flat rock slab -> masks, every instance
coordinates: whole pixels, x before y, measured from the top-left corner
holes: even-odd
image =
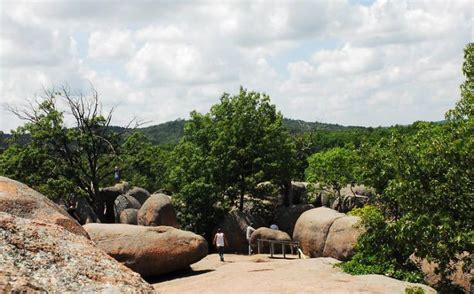
[[[168,293],[294,293],[346,293],[355,294],[359,293],[404,294],[407,287],[417,286],[422,288],[426,294],[437,293],[434,289],[424,285],[405,282],[379,275],[352,276],[343,272],[333,265],[339,262],[332,258],[296,259],[270,259],[265,255],[259,255],[249,256],[225,254],[225,262],[220,262],[218,254],[212,254],[192,266],[194,273],[189,273],[182,277],[177,276],[173,279],[153,284],[154,288],[159,292]]]
[[[161,226],[153,227],[124,224],[88,224],[83,227],[89,234],[92,240],[96,242],[97,246],[111,256],[134,271],[141,274],[144,277],[151,277],[185,268],[205,257],[208,252],[208,244],[203,237],[191,232],[181,230],[167,226]]]

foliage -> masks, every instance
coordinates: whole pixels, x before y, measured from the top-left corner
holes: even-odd
[[[186,123],[184,137],[173,153],[174,160],[171,171],[171,180],[181,201],[184,215],[192,215],[197,219],[197,212],[217,205],[226,209],[236,205],[242,210],[244,203],[244,195],[254,193],[258,183],[271,180],[280,185],[289,185],[292,171],[294,148],[292,141],[286,131],[282,126],[282,115],[276,111],[275,106],[270,104],[270,98],[266,95],[254,92],[249,92],[241,88],[239,94],[235,96],[225,94],[220,98],[220,103],[213,106],[208,114],[203,114],[192,112],[190,121]],[[205,198],[200,207],[190,207],[190,203],[198,195]]]
[[[116,155],[116,150],[119,140],[119,135],[108,130],[112,114],[112,111],[103,116],[98,98],[97,92],[93,91],[91,97],[86,97],[81,94],[73,95],[66,87],[58,91],[54,90],[46,91],[44,97],[37,103],[26,109],[11,109],[17,116],[28,121],[14,132],[14,138],[20,138],[28,134],[31,138],[26,144],[20,145],[13,142],[3,155],[1,173],[30,185],[48,195],[65,198],[69,195],[60,193],[71,193],[78,192],[84,196],[92,203],[98,198],[99,188],[111,176],[113,169],[112,165]],[[65,116],[68,112],[75,126],[68,128],[65,122]],[[62,103],[66,105],[67,111],[61,111],[58,106]]]
[[[447,113],[447,120],[444,124],[422,123],[414,123],[412,133],[397,133],[373,146],[362,147],[364,162],[361,169],[366,184],[375,186],[381,194],[376,202],[382,213],[366,217],[367,232],[359,239],[355,258],[342,267],[353,272],[370,272],[390,274],[392,270],[388,265],[394,264],[403,271],[411,269],[411,265],[402,262],[412,253],[419,257],[438,264],[437,271],[441,277],[439,288],[445,292],[450,283],[449,278],[454,269],[454,264],[462,258],[467,271],[472,265],[472,260],[462,252],[473,252],[474,230],[473,226],[474,180],[474,125],[472,92],[474,47],[471,43],[466,48],[463,70],[467,80],[461,87],[461,100],[457,103],[455,108]]]
[[[144,188],[151,192],[156,191],[165,187],[165,183],[167,176],[167,159],[169,156],[170,151],[165,150],[156,145],[151,144],[145,136],[139,132],[135,132],[128,137],[120,146],[120,155],[117,161],[117,165],[121,168],[122,178],[129,182],[133,185]]]
[[[380,274],[389,276],[398,279],[406,280],[412,282],[419,282],[423,280],[423,275],[410,260],[409,258],[413,251],[411,244],[404,244],[405,241],[398,238],[401,229],[398,223],[386,221],[385,217],[379,209],[374,206],[366,205],[365,207],[353,209],[349,214],[361,217],[361,224],[366,231],[359,239],[355,248],[356,252],[350,261],[340,264],[344,271],[354,274]]]
[[[356,180],[356,173],[355,166],[357,166],[357,154],[351,149],[337,147],[326,151],[313,154],[308,159],[308,167],[305,172],[307,181],[314,182],[314,183],[318,182],[323,185],[329,185],[340,194],[340,189],[348,184],[355,184]]]

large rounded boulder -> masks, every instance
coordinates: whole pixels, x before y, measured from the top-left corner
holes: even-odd
[[[128,191],[127,194],[128,195],[129,195],[136,199],[142,206],[146,200],[150,197],[150,193],[145,189],[138,187],[134,187]]]
[[[287,207],[281,207],[276,210],[274,218],[274,223],[278,225],[279,229],[285,232],[291,236],[293,235],[294,225],[295,227],[296,222],[302,213],[306,211],[314,208],[314,206],[310,204],[302,204],[298,205],[294,205]]]
[[[261,239],[267,240],[286,241],[291,241],[291,237],[285,232],[278,230],[271,229],[266,227],[262,227],[257,229],[252,233],[251,240],[252,247],[254,250],[254,252],[258,252],[254,249],[258,249],[258,240]],[[263,246],[261,249],[265,251],[268,251],[268,244],[267,242],[263,242]],[[281,247],[279,246],[275,246],[276,250],[275,251],[276,253],[281,252]]]
[[[87,234],[78,222],[69,215],[65,210],[43,195],[23,184],[5,177],[0,177],[0,212],[6,212],[15,216],[23,218],[39,220],[48,223],[59,225],[71,232],[88,238]]]
[[[344,261],[349,260],[354,253],[354,248],[361,233],[363,233],[363,229],[360,224],[360,218],[355,216],[343,216],[343,217],[336,219],[331,226],[328,233],[325,243],[323,254],[324,257],[332,257],[339,260]]]
[[[237,209],[234,209],[227,213],[224,218],[219,224],[218,228],[221,228],[225,235],[228,241],[228,246],[226,246],[226,251],[230,252],[247,253],[248,251],[248,242],[246,238],[246,229],[252,223],[254,228],[257,228],[265,226],[266,222],[263,218],[241,211]],[[216,227],[214,233],[217,229]]]
[[[167,195],[159,193],[161,194],[154,194],[149,197],[138,211],[137,220],[138,225],[147,226],[166,226],[179,227],[177,220],[176,213],[173,207],[171,202],[171,198]]]
[[[124,210],[123,210],[120,215],[120,223],[124,224],[128,224],[137,225],[137,219],[138,209],[128,208]]]
[[[205,257],[208,252],[208,244],[203,237],[193,233],[166,226],[148,227],[123,224],[87,224],[84,227],[98,247],[114,258],[134,271],[141,274],[144,277],[150,277],[183,269]]]
[[[293,236],[293,240],[300,242],[300,246],[304,254],[313,257],[322,257],[326,238],[333,221],[343,216],[344,215],[326,207],[321,207],[306,211],[299,217],[295,225]]]
[[[125,194],[126,195],[120,195],[115,199],[114,204],[115,216],[115,220],[116,222],[120,222],[120,216],[123,210],[128,209],[126,208],[140,209],[141,205],[138,200],[137,200],[133,197],[129,195]]]
[[[40,221],[16,217],[7,213],[0,212],[0,292],[5,293],[154,293],[153,287],[145,282],[139,275],[118,262],[101,250],[90,240],[72,233],[60,226]]]

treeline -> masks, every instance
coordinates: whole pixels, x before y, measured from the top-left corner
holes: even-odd
[[[171,195],[183,228],[208,235],[222,215],[232,209],[244,210],[247,197],[259,197],[258,183],[271,182],[282,191],[288,190],[293,179],[310,181],[332,190],[337,198],[341,188],[347,185],[363,184],[375,188],[377,194],[369,206],[349,212],[360,216],[367,232],[359,239],[354,258],[341,266],[347,271],[360,274],[377,273],[411,281],[422,281],[423,277],[413,262],[413,256],[437,263],[441,279],[438,289],[452,293],[449,278],[455,263],[462,260],[466,271],[472,266],[474,232],[473,228],[474,178],[474,44],[466,46],[463,70],[466,80],[461,86],[461,98],[447,114],[444,123],[417,122],[411,125],[386,128],[346,128],[335,125],[318,128],[299,121],[289,121],[292,127],[285,126],[285,121],[267,95],[242,89],[235,95],[224,94],[206,115],[192,111],[190,120],[170,122],[174,132],[165,133],[176,145],[159,146],[141,129],[135,132],[129,127],[118,128],[109,126],[112,113],[102,113],[96,91],[91,97],[71,95],[69,89],[51,90],[35,108],[14,111],[27,122],[13,133],[7,148],[0,154],[0,174],[23,182],[54,199],[76,197],[84,197],[98,209],[99,188],[111,184],[115,165],[121,169],[123,179],[152,191],[162,190]],[[70,113],[76,126],[67,129],[63,120]],[[61,99],[69,108],[66,113],[57,108]],[[182,136],[170,135],[179,133],[182,128]]]

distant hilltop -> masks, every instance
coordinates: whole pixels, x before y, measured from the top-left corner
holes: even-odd
[[[153,144],[162,145],[173,145],[177,144],[183,135],[184,131],[184,126],[187,120],[181,119],[167,122],[151,126],[136,129],[136,131],[143,133]],[[344,126],[337,124],[333,124],[317,122],[305,122],[307,121],[284,118],[283,122],[283,126],[287,129],[290,134],[294,135],[316,130],[321,131],[340,131],[363,130],[371,129],[370,127],[354,126]],[[6,140],[12,135],[0,132],[0,149],[6,148]],[[111,130],[122,131],[124,127],[113,126]],[[24,142],[28,141],[27,137],[23,138]],[[436,123],[443,123],[441,121]]]

